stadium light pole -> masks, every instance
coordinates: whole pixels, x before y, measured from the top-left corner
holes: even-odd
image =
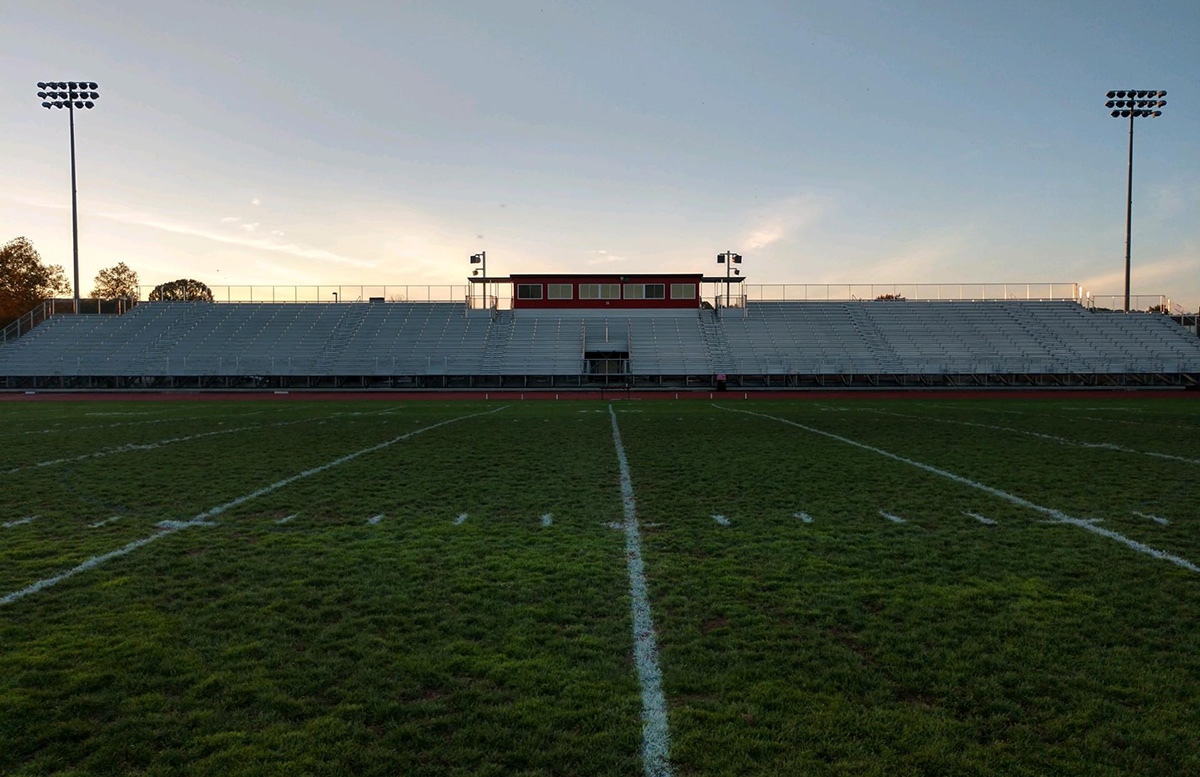
[[[1160,109],[1168,103],[1160,98],[1166,97],[1166,91],[1158,90],[1109,90],[1107,96],[1106,107],[1110,109],[1112,118],[1129,118],[1126,237],[1125,262],[1124,312],[1130,312],[1131,262],[1131,229],[1134,129],[1134,119],[1143,117],[1148,118],[1160,117],[1163,113]]]
[[[735,253],[728,251],[717,255],[717,264],[726,264],[726,307],[730,307],[730,272],[733,264],[740,264],[742,261],[742,257]],[[733,271],[740,276],[740,270]]]
[[[99,100],[98,85],[94,82],[72,81],[68,82],[38,82],[38,97],[43,100],[42,107],[47,108],[67,109],[69,114],[72,200],[73,260],[73,290],[74,312],[78,315],[80,306],[79,281],[79,259],[76,164],[74,126],[74,110],[93,109],[95,100]]]
[[[482,298],[483,308],[487,309],[487,283],[486,262],[486,251],[483,251],[470,257],[470,264],[481,264],[482,268],[482,276],[483,285]],[[480,270],[473,270],[472,275],[478,274]]]

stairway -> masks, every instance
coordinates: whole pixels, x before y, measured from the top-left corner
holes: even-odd
[[[213,308],[213,303],[203,302],[194,302],[189,304],[187,310],[176,316],[164,329],[144,350],[139,359],[144,366],[143,373],[153,374],[159,369],[165,374],[170,371],[167,367],[169,355],[177,346]]]
[[[480,373],[486,375],[500,374],[512,336],[513,330],[514,317],[512,311],[497,311],[493,316],[489,324],[483,347],[483,353],[480,364]]]
[[[717,317],[714,310],[703,309],[699,310],[699,322],[713,374],[735,373],[733,358],[723,325]]]
[[[866,371],[877,373],[902,372],[901,361],[897,353],[891,345],[886,333],[880,328],[863,306],[874,303],[856,301],[844,304],[848,317],[874,363],[873,368]],[[887,302],[877,304],[905,304],[902,302]],[[857,369],[862,369],[861,364]]]
[[[352,303],[344,306],[346,311],[337,322],[323,344],[316,361],[317,369],[321,374],[333,374],[335,365],[346,350],[348,345],[354,338],[371,308],[370,303]]]

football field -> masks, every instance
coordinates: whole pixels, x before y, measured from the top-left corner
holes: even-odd
[[[1111,394],[983,399],[933,392],[908,398],[682,401],[490,401],[6,402],[0,414],[0,773],[419,775],[1086,775],[1200,774],[1200,400]]]

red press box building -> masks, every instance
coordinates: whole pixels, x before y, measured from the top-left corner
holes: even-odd
[[[572,310],[604,309],[612,310],[657,309],[696,309],[702,306],[702,283],[739,283],[742,278],[706,277],[700,273],[657,274],[515,274],[505,277],[484,278],[472,277],[471,282],[511,286],[511,306],[513,310],[567,309]]]

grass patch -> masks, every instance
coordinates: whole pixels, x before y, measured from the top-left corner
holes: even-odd
[[[623,533],[608,526],[623,516],[608,404],[584,402],[358,404],[289,402],[266,406],[217,403],[0,405],[0,464],[5,522],[36,514],[38,520],[0,530],[0,597],[157,531],[162,520],[186,521],[226,504],[213,526],[191,526],[0,608],[0,773],[633,774],[641,772],[640,692],[634,667]],[[1187,445],[1200,423],[1196,402],[1105,398],[1094,402],[1048,401],[637,402],[614,402],[636,494],[677,774],[1195,774],[1200,676],[1199,575],[964,484],[771,418],[787,419],[953,473],[1200,563],[1196,469]],[[320,471],[312,470],[405,435],[411,436]],[[1166,526],[1134,515],[1135,510],[1168,518]]]

